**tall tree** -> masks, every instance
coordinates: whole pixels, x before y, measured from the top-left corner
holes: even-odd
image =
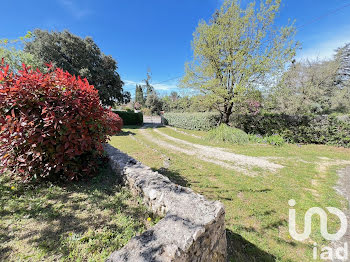
[[[157,94],[155,93],[157,92],[151,92],[147,97],[145,104],[148,109],[150,109],[151,114],[159,114],[159,113],[162,109],[162,100],[159,99]]]
[[[335,59],[339,64],[339,67],[337,72],[336,81],[336,89],[334,95],[331,100],[332,102],[332,109],[337,112],[350,113],[350,43],[348,43],[341,47],[336,50]]]
[[[172,101],[175,102],[179,97],[178,93],[174,91],[172,91],[170,95]]]
[[[147,75],[146,79],[142,80],[145,82],[145,85],[141,86],[145,89],[146,89],[145,100],[147,100],[147,97],[155,92],[155,91],[154,87],[150,84],[151,80],[151,71],[149,68],[147,71]]]
[[[336,85],[336,80],[339,64],[337,60],[331,59],[332,60],[299,61],[290,66],[288,70],[283,75],[280,82],[271,91],[270,98],[272,101],[271,107],[272,111],[294,115],[299,114],[317,113],[318,114],[326,114],[338,109],[335,109],[340,106],[335,105],[334,97],[339,89]]]
[[[260,85],[263,80],[271,79],[273,74],[282,72],[286,62],[291,60],[294,55],[297,44],[293,39],[295,32],[294,24],[275,29],[274,22],[280,8],[280,0],[267,0],[256,7],[255,2],[251,3],[244,9],[240,7],[240,0],[226,0],[220,9],[213,16],[209,22],[201,21],[196,29],[192,43],[194,54],[194,60],[186,65],[186,73],[182,81],[182,86],[197,89],[206,95],[208,106],[212,106],[220,112],[222,122],[228,123],[234,108],[234,104],[240,96],[236,94],[244,93],[245,89]]]
[[[143,90],[141,85],[136,85],[135,96],[135,102],[137,102],[141,105],[144,105],[145,101],[144,99]]]
[[[336,53],[335,58],[338,60],[339,64],[339,69],[337,73],[337,83],[341,88],[345,86],[350,80],[350,43],[348,43],[343,46],[337,49],[336,48]]]
[[[101,101],[105,105],[113,105],[117,101],[123,101],[123,84],[117,71],[117,62],[110,56],[104,55],[90,36],[83,39],[67,31],[59,32],[50,32],[37,29],[34,32],[34,40],[25,44],[25,51],[33,55],[43,63],[50,63],[65,70],[74,75],[79,75],[88,79],[89,83],[93,85],[98,89]]]

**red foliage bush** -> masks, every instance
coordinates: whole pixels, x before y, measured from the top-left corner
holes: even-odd
[[[122,126],[122,120],[116,115],[112,115],[111,110],[101,107],[98,91],[85,79],[77,78],[60,69],[43,73],[38,70],[34,71],[24,66],[22,70],[17,73],[10,73],[7,66],[1,64],[0,69],[0,159],[3,166],[27,181],[36,177],[59,176],[69,180],[73,180],[79,177],[93,174],[96,170],[99,157],[103,152],[102,144],[106,142],[109,136],[120,130]]]
[[[111,111],[108,111],[105,115],[108,128],[110,129],[106,131],[106,132],[112,135],[116,134],[116,133],[120,132],[123,126],[123,121],[119,115]]]

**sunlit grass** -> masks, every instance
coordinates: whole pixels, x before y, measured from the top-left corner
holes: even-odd
[[[117,136],[112,138],[111,144],[119,148],[152,168],[161,172],[166,175],[176,183],[188,186],[209,198],[220,200],[226,207],[226,223],[229,248],[229,257],[231,261],[312,261],[312,245],[314,241],[320,244],[327,244],[319,233],[319,221],[315,219],[313,225],[313,232],[309,241],[301,242],[296,241],[291,238],[288,231],[288,199],[296,199],[297,221],[299,231],[303,229],[303,215],[309,207],[317,206],[323,208],[330,206],[341,208],[345,208],[345,201],[337,194],[333,188],[337,180],[336,170],[344,166],[346,162],[334,162],[342,160],[350,161],[350,150],[326,146],[312,145],[292,145],[288,144],[278,147],[267,145],[232,145],[225,143],[217,144],[190,135],[206,136],[204,132],[196,131],[180,130],[189,134],[180,133],[168,128],[158,128],[159,131],[174,137],[193,143],[222,147],[229,151],[241,154],[260,157],[268,157],[272,162],[280,164],[285,167],[273,173],[267,174],[261,170],[255,170],[260,175],[252,177],[198,159],[194,156],[187,155],[161,147],[150,141],[136,129],[124,129],[133,133],[128,136]],[[179,146],[176,142],[167,139],[150,129],[143,130],[154,137]],[[338,222],[335,216],[329,216],[329,232],[334,232],[338,226]],[[161,169],[164,155],[170,158],[170,167]],[[319,170],[322,164],[324,170]],[[182,147],[188,149],[187,145]]]

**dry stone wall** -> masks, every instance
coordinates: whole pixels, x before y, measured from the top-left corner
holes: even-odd
[[[155,213],[165,217],[150,229],[142,234],[131,239],[123,248],[112,253],[106,261],[111,262],[169,262],[173,261],[190,262],[221,262],[226,261],[226,239],[224,218],[225,214],[224,206],[219,201],[210,201],[201,195],[194,193],[191,189],[180,186],[173,183],[167,178],[111,146],[106,144],[105,149],[110,159],[111,166],[119,177],[130,189],[134,194],[142,197],[146,205]]]

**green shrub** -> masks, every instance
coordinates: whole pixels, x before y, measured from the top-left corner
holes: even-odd
[[[249,136],[243,131],[239,129],[230,127],[225,124],[221,124],[221,125],[209,131],[207,135],[205,137],[206,140],[217,142],[226,142],[236,144],[245,144],[249,142]]]
[[[217,113],[210,112],[206,112],[204,113],[166,113],[163,115],[163,119],[165,123],[165,124],[176,127],[181,128],[193,130],[209,130],[217,126],[219,121],[220,117]]]
[[[249,140],[251,143],[268,144],[276,146],[280,146],[284,145],[286,141],[285,140],[281,135],[275,134],[274,134],[270,136],[262,136],[258,134],[248,134]]]
[[[265,143],[266,141],[265,142],[264,137],[258,134],[248,134],[249,141],[252,143]]]
[[[292,116],[280,114],[270,114],[266,113],[254,116],[252,115],[233,115],[230,121],[232,125],[243,130],[248,133],[259,134],[265,136],[270,136],[274,134],[280,134],[286,141],[294,143],[306,143],[323,144],[347,147],[350,147],[350,122],[348,116],[324,115],[314,115]]]
[[[122,118],[124,125],[142,125],[143,123],[143,115],[141,112],[137,113],[124,111],[119,111],[113,110],[113,112],[117,114]]]
[[[142,110],[141,110],[143,114],[143,115],[148,116],[152,116],[152,112],[151,109],[147,108],[142,108]]]
[[[285,144],[285,141],[283,137],[277,134],[274,134],[270,136],[266,136],[264,139],[264,141],[267,141],[265,142],[271,145],[277,146],[281,146]]]

